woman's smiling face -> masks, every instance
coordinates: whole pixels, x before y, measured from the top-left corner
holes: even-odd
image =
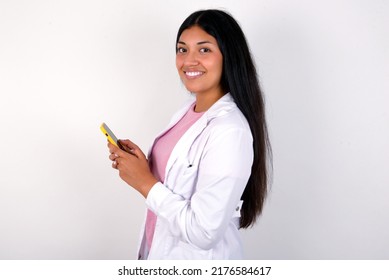
[[[188,91],[198,94],[223,94],[221,85],[221,81],[223,65],[223,57],[215,38],[204,31],[204,30],[197,26],[194,26],[183,31],[177,43],[176,66],[181,79]]]

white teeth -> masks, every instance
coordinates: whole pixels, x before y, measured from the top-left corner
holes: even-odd
[[[191,77],[199,76],[202,75],[202,72],[186,72],[186,76],[187,75]]]

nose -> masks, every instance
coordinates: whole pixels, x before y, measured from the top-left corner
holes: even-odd
[[[197,58],[197,56],[195,52],[192,52],[188,51],[186,57],[185,55],[184,64],[186,66],[196,66],[200,63],[199,62]]]

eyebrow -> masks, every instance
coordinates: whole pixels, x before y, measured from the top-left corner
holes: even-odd
[[[214,44],[212,42],[208,41],[201,41],[197,43],[197,45],[208,44]],[[179,41],[178,44],[181,44],[186,45],[186,43],[182,41]]]

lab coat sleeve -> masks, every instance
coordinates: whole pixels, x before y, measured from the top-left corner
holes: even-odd
[[[220,240],[230,221],[237,206],[250,175],[253,158],[252,137],[249,129],[242,127],[221,126],[214,130],[210,136],[204,148],[198,171],[197,181],[195,185],[195,191],[190,201],[186,200],[181,196],[174,193],[160,182],[154,185],[148,195],[146,203],[159,217],[168,221],[172,234],[179,237],[183,241],[199,248],[206,250],[210,249]]]

